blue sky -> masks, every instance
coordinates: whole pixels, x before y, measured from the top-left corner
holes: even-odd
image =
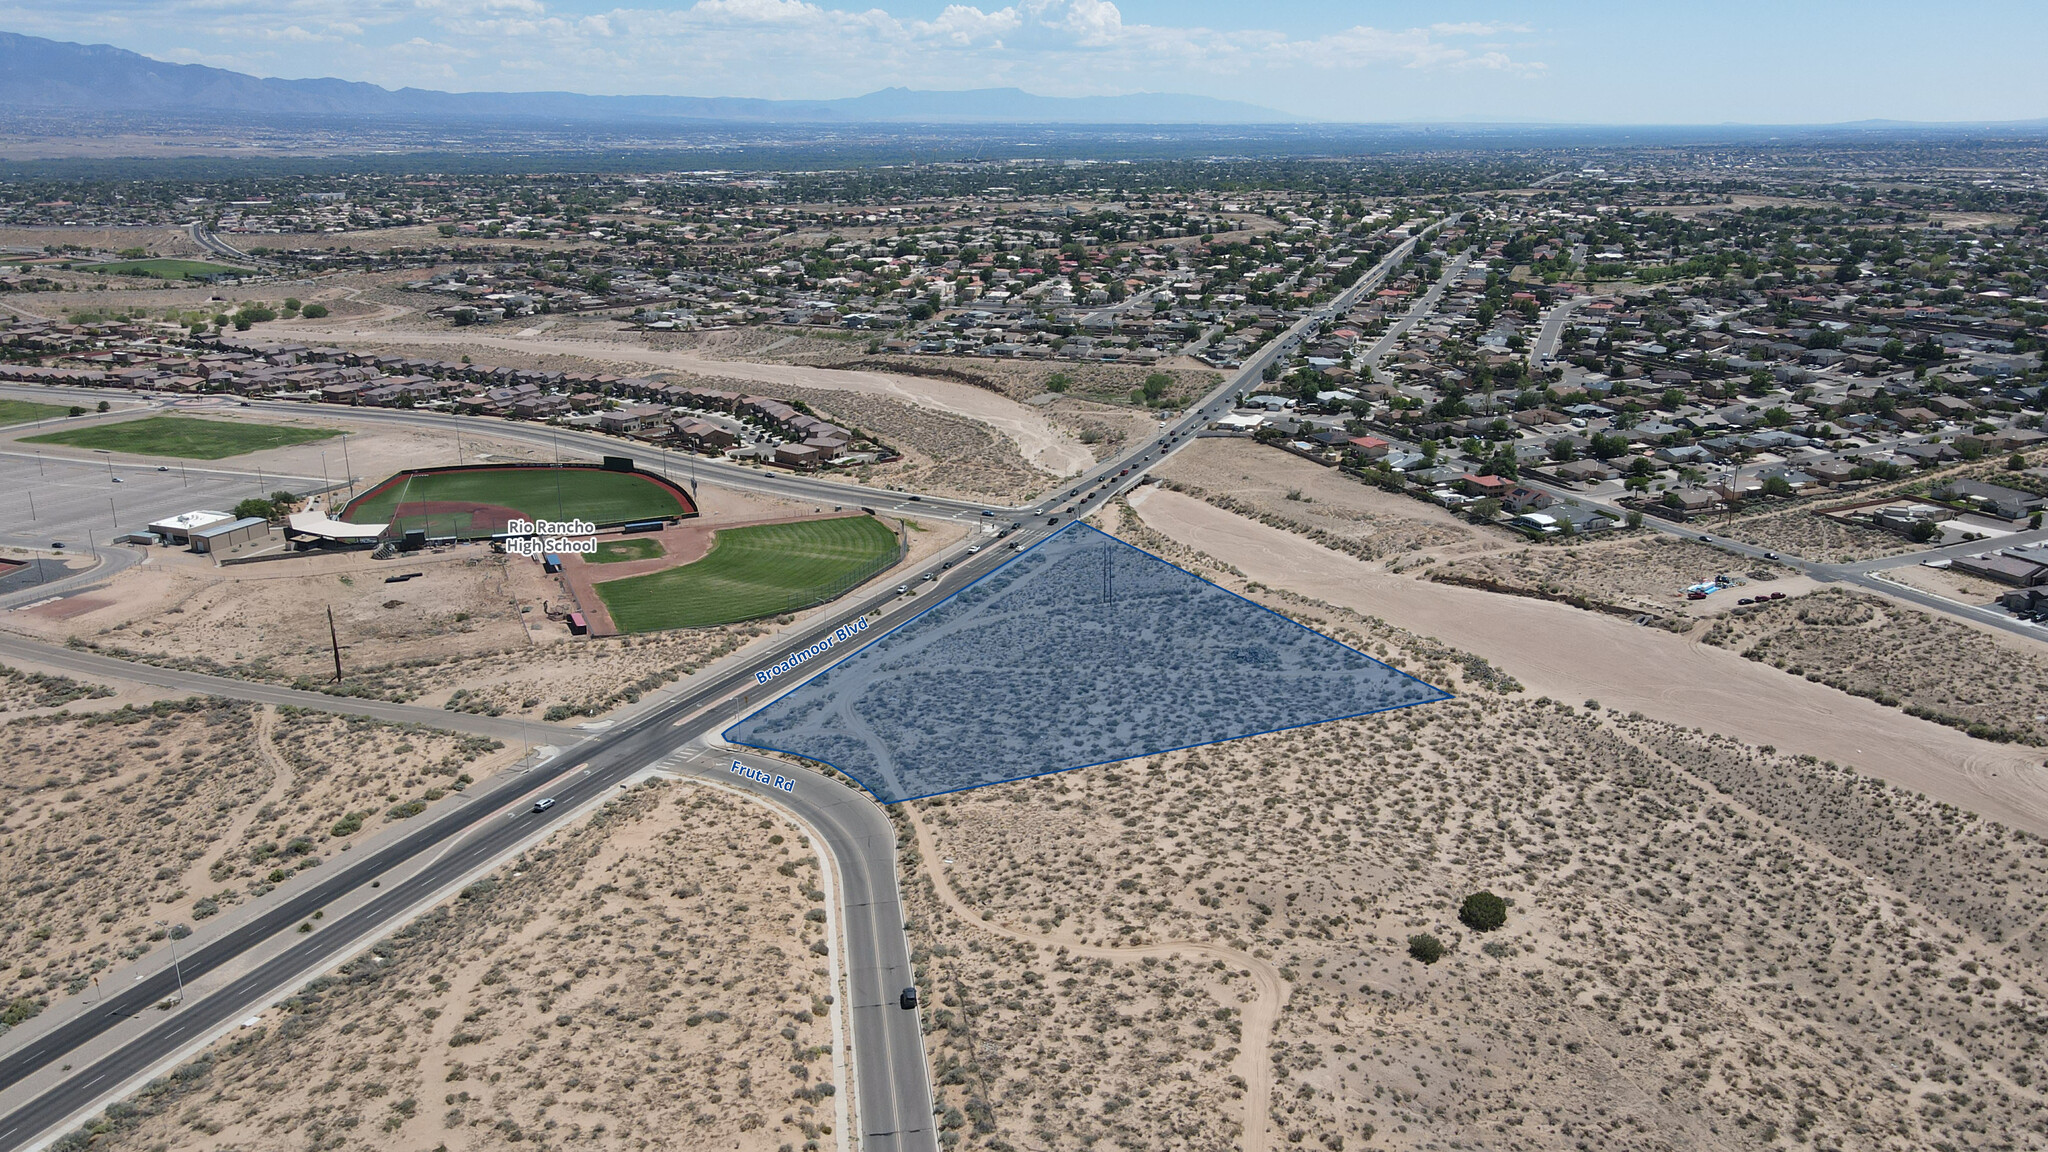
[[[1444,2],[1151,0],[878,0],[296,0],[0,0],[0,29],[132,49],[155,57],[280,77],[336,76],[397,87],[830,98],[896,85],[933,90],[1010,85],[1053,96],[1182,91],[1245,101],[1320,119],[1347,121],[1529,120],[1604,123],[1814,123],[1863,119],[1992,120],[2048,118],[2047,5],[2039,0],[1859,0],[1800,0]]]

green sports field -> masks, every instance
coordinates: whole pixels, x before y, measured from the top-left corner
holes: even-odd
[[[585,520],[600,525],[679,517],[692,513],[674,491],[641,474],[581,468],[504,468],[393,476],[346,507],[341,518],[352,523],[394,523],[398,529],[426,528],[430,535],[485,535],[503,530],[507,511],[534,520]]]
[[[718,530],[711,551],[702,559],[684,566],[597,584],[596,589],[621,632],[714,626],[796,610],[841,594],[882,570],[897,554],[898,540],[891,530],[868,515]]]
[[[217,275],[247,275],[247,269],[199,261],[165,258],[153,258],[80,266],[79,271],[147,276],[163,279],[176,280]]]
[[[657,558],[666,554],[660,542],[651,538],[639,537],[627,539],[597,542],[595,551],[584,556],[585,562],[598,564],[627,562]]]
[[[64,416],[69,412],[69,407],[8,399],[0,399],[0,426],[11,425]]]
[[[323,440],[340,434],[336,430],[255,423],[239,423],[174,416],[157,416],[120,422],[87,426],[24,438],[24,442],[54,444],[148,456],[162,456],[195,459],[218,459],[260,450]]]

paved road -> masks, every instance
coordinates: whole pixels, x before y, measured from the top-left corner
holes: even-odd
[[[902,596],[885,590],[826,614],[757,657],[671,702],[576,746],[532,775],[509,773],[385,848],[317,872],[267,911],[183,957],[183,971],[196,980],[305,921],[312,912],[424,859],[431,862],[212,994],[181,1004],[137,1039],[86,1065],[0,1120],[0,1152],[21,1148],[120,1091],[198,1037],[266,1002],[298,975],[338,959],[352,941],[388,930],[437,892],[540,835],[579,805],[651,765],[742,781],[720,771],[732,758],[680,752],[755,706],[755,674],[821,639],[846,622],[900,605]],[[918,1014],[893,1008],[895,992],[912,983],[896,877],[894,831],[877,805],[844,786],[805,772],[795,792],[763,791],[818,831],[841,879],[857,1096],[865,1147],[883,1152],[937,1149]],[[1230,406],[1240,391],[1257,385],[1264,370],[1407,258],[1416,241],[1409,240],[1333,301],[1300,320],[1156,439],[1094,469],[1069,494],[1073,514],[1084,514],[1143,480],[1145,470]],[[0,1091],[175,992],[174,976],[166,969],[0,1056]],[[1059,516],[1038,516],[1005,546],[932,560],[904,580],[924,597],[950,594],[1048,533]],[[253,700],[281,692],[312,707],[370,712],[370,704],[179,672],[178,685]],[[874,491],[734,467],[719,480],[767,491],[856,492],[873,502]],[[143,678],[164,673],[80,653],[36,645],[36,657],[81,673]],[[493,718],[433,712],[431,723],[457,730],[477,730]],[[553,431],[490,420],[491,433],[553,438]],[[941,509],[981,519],[982,507],[964,502],[929,501]],[[617,442],[570,433],[564,439],[613,452]],[[531,813],[529,799],[545,792],[560,802],[547,813]],[[384,410],[360,410],[350,415],[381,419]],[[823,658],[807,666],[814,674],[831,663]]]
[[[258,965],[213,995],[187,1003],[114,1053],[75,1069],[63,1082],[0,1119],[0,1152],[22,1147],[167,1059],[189,1041],[265,1003],[300,974],[337,959],[348,942],[393,928],[419,903],[481,866],[541,834],[587,799],[652,765],[718,775],[721,761],[675,753],[724,727],[755,704],[755,675],[859,616],[877,616],[905,599],[887,589],[827,614],[756,658],[679,698],[572,748],[534,774],[509,773],[384,849],[302,875],[303,887],[245,926],[182,957],[188,982],[215,970],[375,880],[430,858],[433,862],[274,958]],[[840,876],[859,1108],[867,1149],[935,1150],[918,1014],[894,1008],[896,993],[913,982],[896,888],[895,835],[880,807],[845,786],[805,772],[794,794],[761,790],[817,830]],[[168,967],[55,1029],[0,1056],[0,1091],[176,991]],[[942,570],[934,558],[930,583],[914,572],[907,579],[928,596],[945,595],[996,566],[1010,551],[991,548]],[[223,695],[261,700],[274,690],[242,681],[178,674]],[[37,645],[35,653],[83,673],[111,673],[98,657]],[[501,719],[418,709],[441,728],[480,732]],[[294,693],[312,708],[368,712],[365,702]],[[549,814],[526,812],[530,799],[544,793],[561,801]],[[109,660],[128,678],[155,671]],[[789,766],[756,758],[763,767],[788,774]],[[26,642],[0,637],[0,651]],[[1043,533],[1020,534],[1024,546]]]
[[[252,268],[261,263],[258,259],[229,245],[209,230],[202,221],[194,220],[186,226],[187,235],[198,245],[212,254],[239,262]]]
[[[1368,350],[1363,358],[1368,366],[1375,366],[1392,350],[1399,338],[1432,312],[1455,278],[1462,276],[1472,259],[1469,250],[1457,257],[1438,280],[1415,303],[1408,312],[1392,324]]]
[[[124,660],[0,633],[0,659],[30,661],[93,681],[112,678],[158,686],[175,691],[369,717],[397,724],[411,724],[469,732],[509,742],[553,743],[558,746],[582,740],[589,734],[567,726],[516,718],[463,714],[441,709],[362,698],[342,697],[260,682],[173,669]]]
[[[1666,534],[1704,543],[1741,558],[1777,561],[1821,582],[1850,584],[1941,613],[2032,639],[2048,641],[2048,629],[1997,610],[1960,603],[1907,585],[1878,577],[1875,572],[1922,562],[1927,559],[1985,550],[1993,543],[1984,541],[1852,564],[1834,564],[1812,561],[1716,535],[1706,521],[1680,524],[1645,515],[1644,526]],[[1623,517],[1627,511],[1558,486],[1525,478],[1522,485],[1550,494],[1555,499],[1571,498],[1582,505],[1602,509]],[[1997,546],[2006,547],[2048,537],[2048,530],[1998,542]]]
[[[1592,296],[1574,296],[1553,306],[1543,319],[1539,334],[1529,348],[1528,361],[1532,367],[1544,366],[1553,358],[1564,330],[1572,314],[1592,300]]]

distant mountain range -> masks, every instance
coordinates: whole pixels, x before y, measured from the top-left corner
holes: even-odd
[[[84,45],[0,32],[0,105],[23,111],[273,114],[431,119],[557,119],[612,121],[647,119],[766,123],[1085,124],[1273,124],[1298,122],[1300,118],[1246,103],[1190,95],[1156,94],[1071,98],[1038,96],[1013,88],[939,92],[891,88],[852,98],[813,101],[659,96],[596,96],[558,92],[446,92],[409,88],[393,91],[372,84],[331,79],[291,80],[259,77],[205,66],[172,64],[108,45]]]

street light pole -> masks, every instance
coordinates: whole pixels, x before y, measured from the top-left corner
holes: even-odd
[[[176,947],[176,936],[169,921],[160,920],[155,923],[166,927],[174,962],[174,974],[177,982],[178,994],[178,1002],[182,1003],[184,995],[181,966]]]

